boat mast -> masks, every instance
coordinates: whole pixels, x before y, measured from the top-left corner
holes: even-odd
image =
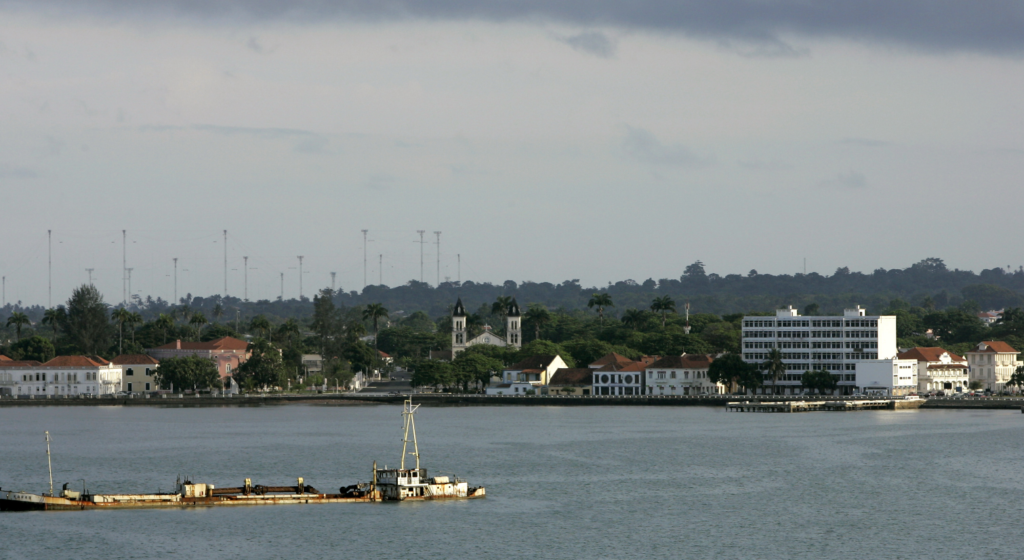
[[[403,450],[400,468],[404,471],[405,458],[407,454],[407,445],[409,441],[409,437],[410,427],[412,430],[412,441],[414,445],[414,452],[412,453],[416,458],[416,470],[420,470],[420,457],[418,451],[418,443],[416,437],[414,421],[414,412],[418,409],[420,405],[412,405],[411,395],[410,398],[404,402],[403,408],[404,424]]]
[[[49,433],[47,430],[45,433],[45,438],[47,446],[47,456],[49,473],[50,491],[49,495],[53,498],[53,487],[52,466],[50,448],[50,438]]]

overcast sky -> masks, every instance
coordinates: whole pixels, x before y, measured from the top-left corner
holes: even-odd
[[[88,278],[87,267],[109,303],[122,300],[122,229],[127,230],[127,261],[135,294],[173,297],[173,258],[178,257],[178,295],[223,293],[223,233],[228,230],[228,293],[243,295],[243,256],[249,256],[249,299],[278,297],[298,296],[298,255],[304,255],[304,294],[329,284],[332,270],[344,290],[363,289],[363,229],[368,229],[368,282],[395,286],[420,277],[419,230],[425,230],[425,281],[437,281],[435,231],[441,231],[440,276],[464,281],[580,281],[589,286],[625,279],[674,278],[698,258],[718,274],[781,273],[808,272],[904,267],[932,255],[964,270],[1019,265],[1024,164],[1024,4],[1018,1],[662,0],[483,1],[179,0],[0,0],[0,274],[6,277],[6,300],[47,305],[47,229],[53,230],[53,305]]]

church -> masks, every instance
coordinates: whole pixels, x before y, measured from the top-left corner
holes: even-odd
[[[520,348],[522,344],[521,312],[518,304],[514,298],[506,311],[505,327],[505,337],[502,338],[491,332],[490,327],[486,325],[483,333],[471,339],[467,339],[467,312],[459,297],[452,313],[452,347],[451,354],[453,358],[470,346],[481,344],[488,344],[501,347]]]

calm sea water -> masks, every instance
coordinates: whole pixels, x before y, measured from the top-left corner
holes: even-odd
[[[1020,527],[1024,506],[1024,414],[1007,411],[928,411],[784,414],[738,414],[710,408],[564,408],[470,407],[421,409],[417,415],[423,465],[433,472],[454,472],[488,488],[487,499],[459,502],[258,507],[229,509],[0,513],[0,559],[254,558],[737,558],[889,559],[904,558],[1014,558],[1024,546]],[[399,459],[401,415],[399,406],[279,406],[275,407],[173,409],[130,407],[0,409],[0,487],[39,492],[48,488],[43,431],[51,431],[55,483],[86,484],[94,492],[170,490],[178,473],[221,486],[237,486],[247,477],[260,484],[292,484],[298,475],[323,492],[369,478],[373,459],[392,466]]]

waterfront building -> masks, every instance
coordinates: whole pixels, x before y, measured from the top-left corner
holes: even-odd
[[[508,383],[501,383],[485,388],[485,394],[490,395],[502,395],[506,396],[513,395],[519,395],[536,394],[540,387],[528,382],[515,381]]]
[[[850,394],[856,389],[856,365],[858,361],[896,358],[896,316],[867,316],[866,311],[859,306],[844,310],[843,316],[801,316],[790,306],[776,311],[775,316],[745,316],[742,323],[741,348],[744,361],[761,366],[772,349],[780,350],[786,370],[777,383],[783,394],[796,394],[802,392],[801,383],[803,373],[807,371],[828,371],[839,376],[839,390],[841,394]],[[766,376],[762,393],[775,393],[774,380]]]
[[[627,396],[640,395],[644,394],[644,371],[647,366],[643,363],[631,361],[627,364],[611,363],[593,371],[593,395]]]
[[[890,358],[879,360],[860,360],[854,363],[855,369],[855,385],[859,388],[860,392],[880,396],[906,396],[917,391],[918,387],[918,360]]]
[[[535,389],[548,385],[549,381],[557,370],[569,367],[559,355],[537,355],[526,358],[509,367],[502,370],[502,383],[524,382],[533,385]]]
[[[147,392],[159,390],[159,386],[155,377],[159,363],[155,358],[144,354],[134,354],[130,355],[119,355],[110,362],[122,368],[121,391],[132,392]]]
[[[44,363],[33,361],[7,361],[0,363],[0,385],[9,391],[3,392],[12,396],[27,396],[40,397],[62,395],[66,396],[83,395],[101,396],[115,393],[121,389],[122,368],[98,356],[58,356]]]
[[[588,365],[589,369],[597,370],[610,365],[616,365],[623,366],[634,363],[634,361],[622,355],[613,352],[605,355]]]
[[[645,377],[646,395],[701,395],[724,394],[729,390],[724,384],[711,382],[708,377],[708,369],[715,356],[703,354],[684,354],[680,356],[666,356],[645,367]]]
[[[231,337],[223,337],[205,342],[193,342],[177,340],[175,342],[147,350],[147,354],[158,360],[176,357],[197,356],[212,359],[216,363],[221,379],[231,377],[238,366],[245,362],[251,354],[248,350],[248,342]]]
[[[904,360],[912,360],[917,361],[918,391],[924,393],[941,391],[946,392],[962,392],[967,390],[969,384],[968,363],[966,359],[938,347],[915,347],[898,354],[897,358]]]
[[[468,314],[459,297],[452,312],[452,346],[450,358],[439,353],[438,357],[452,359],[467,348],[474,345],[487,344],[500,347],[521,348],[522,341],[521,309],[514,298],[506,311],[505,326],[505,337],[503,338],[492,332],[490,326],[485,326],[483,333],[473,338],[468,338]]]
[[[973,350],[966,353],[969,369],[969,376],[971,381],[979,381],[983,384],[985,389],[995,392],[1000,392],[1006,390],[1006,383],[1017,368],[1023,364],[1018,359],[1018,351],[1005,342],[997,341],[983,341]]]
[[[323,369],[323,360],[321,354],[302,354],[301,361],[306,376],[321,374]]]
[[[552,377],[548,385],[542,392],[549,395],[591,395],[593,387],[593,377],[596,375],[592,369],[588,368],[561,368],[556,371]]]

